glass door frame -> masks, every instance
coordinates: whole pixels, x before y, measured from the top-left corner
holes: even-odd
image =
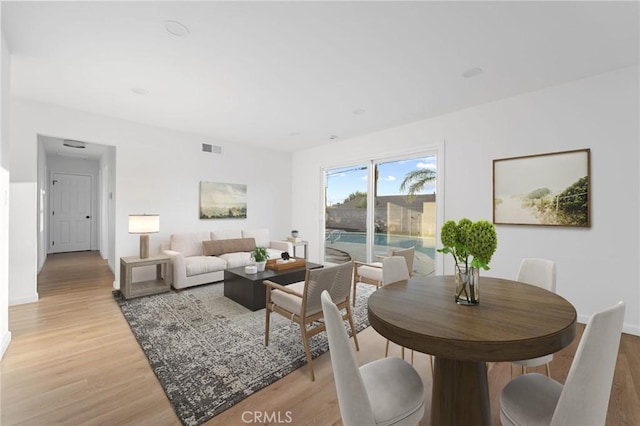
[[[374,199],[375,165],[382,163],[412,159],[418,157],[436,156],[436,221],[435,244],[437,249],[440,245],[439,229],[444,220],[444,168],[445,144],[441,142],[416,150],[410,150],[380,154],[366,158],[358,158],[351,161],[328,164],[320,168],[321,180],[320,194],[322,210],[319,233],[320,237],[326,235],[326,202],[325,198],[326,184],[326,172],[333,169],[361,165],[367,165],[367,198],[366,221],[366,250],[367,262],[373,261],[374,236],[375,230],[373,226],[374,220]],[[444,256],[436,251],[435,256],[435,274],[440,275],[444,269]],[[326,239],[321,237],[320,247],[321,261],[324,262]]]

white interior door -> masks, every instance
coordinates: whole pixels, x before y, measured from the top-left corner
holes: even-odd
[[[91,249],[92,214],[91,210],[92,198],[92,178],[88,175],[82,175],[59,173],[53,173],[51,185],[52,202],[51,213],[51,237],[50,252],[55,253],[59,252],[82,251]]]

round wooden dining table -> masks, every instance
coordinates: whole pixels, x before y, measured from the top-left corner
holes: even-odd
[[[457,305],[454,300],[455,284],[453,275],[411,278],[408,282],[390,284],[375,291],[368,300],[368,316],[371,326],[380,334],[397,344],[435,357],[431,410],[431,425],[491,425],[491,419],[486,362],[514,361],[534,358],[556,352],[570,344],[576,336],[576,310],[568,301],[555,293],[531,285],[509,280],[480,276],[480,304],[473,306]]]

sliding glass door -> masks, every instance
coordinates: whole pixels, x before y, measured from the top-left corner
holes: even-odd
[[[413,270],[414,275],[432,275],[435,270],[436,196],[435,192],[436,166],[436,156],[375,162],[375,187],[373,209],[374,215],[373,232],[374,230],[373,247],[374,257],[388,255],[391,250],[414,247],[415,251]]]
[[[342,263],[351,260],[370,262],[388,254],[392,249],[415,247],[414,275],[429,275],[435,272],[435,249],[437,228],[436,215],[436,156],[433,154],[390,159],[372,160],[362,164],[325,170],[325,263]]]
[[[367,262],[367,193],[368,187],[367,183],[369,170],[368,165],[360,164],[354,166],[325,170],[325,256],[324,261],[328,263],[343,263],[352,260]]]

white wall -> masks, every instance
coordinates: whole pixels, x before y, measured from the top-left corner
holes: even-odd
[[[37,158],[37,168],[38,172],[37,177],[37,257],[37,271],[40,272],[44,265],[47,256],[49,239],[48,235],[49,217],[49,204],[48,200],[49,194],[48,182],[49,182],[46,153],[43,145],[40,141],[40,137],[38,137]]]
[[[37,202],[37,182],[10,182],[10,196],[11,202],[9,220],[10,225],[9,232],[9,305],[14,305],[35,302],[39,300],[36,283],[37,277],[37,224],[36,220]],[[26,212],[34,212],[33,215]],[[32,285],[23,285],[28,283]]]
[[[492,219],[492,159],[591,147],[591,188],[592,227],[587,229],[523,226],[497,226],[498,248],[486,275],[515,278],[521,257],[548,257],[557,262],[557,291],[575,306],[583,323],[595,312],[620,300],[627,302],[624,331],[640,335],[639,216],[639,68],[631,67],[602,75],[472,108],[316,148],[295,153],[293,157],[293,191],[296,201],[293,205],[292,222],[311,242],[311,257],[317,260],[323,236],[319,234],[322,217],[320,167],[341,163],[388,155],[445,141],[444,219]],[[445,273],[452,273],[452,264],[445,263]]]
[[[222,141],[215,141],[203,136],[171,131],[55,106],[13,98],[11,105],[11,168],[16,172],[11,174],[11,182],[35,182],[37,177],[37,134],[116,146],[113,176],[115,175],[114,201],[115,221],[115,268],[117,282],[119,273],[119,257],[138,254],[139,236],[128,234],[128,214],[144,212],[160,214],[160,233],[150,235],[151,253],[157,253],[161,242],[168,241],[172,233],[188,231],[206,231],[216,229],[267,227],[273,239],[283,239],[291,228],[290,154],[248,147]],[[241,220],[199,220],[199,181],[228,182],[246,184],[248,188],[248,218]],[[36,283],[27,269],[15,273],[25,278],[12,284],[35,289]],[[11,207],[36,223],[36,209],[13,202]],[[221,155],[201,152],[201,143],[212,143],[224,147]],[[19,243],[11,240],[11,251]],[[35,263],[35,249],[32,255]]]
[[[102,242],[105,242],[104,238],[108,238],[106,246],[103,245],[104,252],[102,254],[103,258],[107,257],[109,267],[115,274],[116,266],[115,241],[115,222],[116,212],[115,208],[116,192],[116,157],[115,148],[109,150],[101,157],[100,164],[101,170],[106,170],[108,175],[103,177],[106,181],[106,193],[102,194],[103,200],[106,204],[106,223],[104,223],[104,231],[108,237],[103,237]]]
[[[0,43],[1,47],[0,66],[0,359],[3,356],[11,340],[11,334],[8,328],[8,307],[9,293],[8,289],[9,275],[9,163],[9,99],[10,77],[10,55],[0,23]],[[2,21],[0,7],[0,22]]]

